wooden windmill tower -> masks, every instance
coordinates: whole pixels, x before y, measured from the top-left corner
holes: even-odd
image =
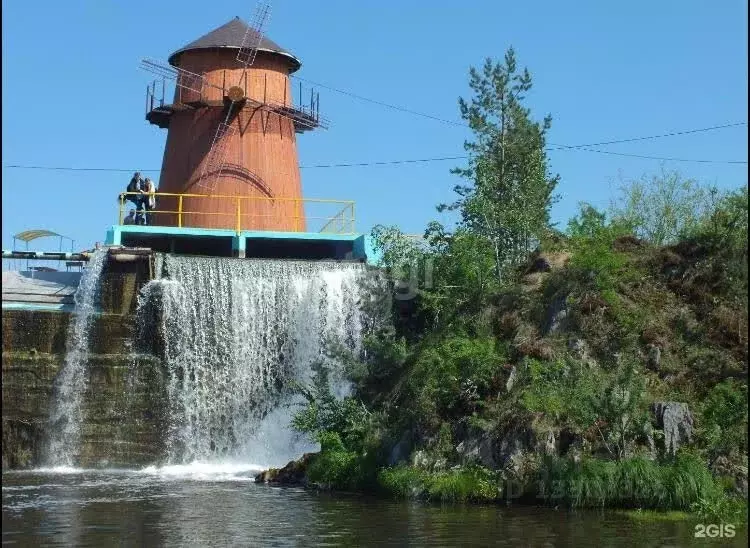
[[[143,60],[141,67],[162,77],[162,100],[154,107],[157,81],[147,89],[147,121],[168,130],[159,184],[160,193],[202,194],[212,196],[161,197],[158,210],[183,212],[179,221],[184,226],[211,228],[230,228],[237,213],[235,196],[246,196],[241,213],[243,227],[247,229],[305,231],[305,224],[296,141],[296,134],[328,125],[319,115],[319,97],[311,90],[309,106],[294,106],[289,76],[301,67],[301,61],[264,36],[263,29],[269,14],[268,4],[260,3],[250,24],[236,18],[176,51],[169,58],[167,64],[151,60]],[[164,104],[164,83],[167,78],[176,82],[173,103]],[[157,225],[178,226],[177,214],[158,213]]]

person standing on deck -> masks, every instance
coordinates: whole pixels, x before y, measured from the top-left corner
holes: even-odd
[[[139,193],[142,189],[143,183],[140,172],[135,172],[128,185],[126,189],[127,194],[125,199],[132,202],[137,206],[140,199],[139,195],[132,193]]]
[[[144,193],[142,200],[143,208],[145,211],[145,220],[144,224],[149,225],[152,223],[153,219],[149,211],[155,209],[156,203],[156,186],[150,178],[146,178],[142,192]]]
[[[125,225],[131,225],[136,224],[135,211],[134,209],[130,209],[128,215],[124,218],[123,223]]]

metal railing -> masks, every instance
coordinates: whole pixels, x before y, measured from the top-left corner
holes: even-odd
[[[145,208],[143,202],[151,195],[141,192],[124,192],[118,196],[119,210],[117,225],[125,224],[127,209],[135,210],[139,216],[144,216],[148,226],[171,226],[191,228],[217,228],[234,230],[239,233],[245,230],[260,230],[288,232],[312,232],[346,234],[355,233],[355,205],[353,201],[318,199],[276,198],[260,196],[233,196],[225,195],[157,192],[153,194],[156,202],[154,209]],[[217,201],[233,204],[231,208],[224,206],[224,211],[201,211],[202,207],[197,207],[196,202]],[[130,197],[141,199],[138,205],[131,202]],[[321,209],[331,211],[331,214],[317,214]],[[207,217],[213,218],[211,222],[200,222]],[[309,226],[319,224],[318,230]]]

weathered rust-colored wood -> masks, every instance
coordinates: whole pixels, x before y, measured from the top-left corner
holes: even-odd
[[[211,194],[263,198],[257,200],[243,201],[241,209],[242,228],[250,230],[305,230],[300,177],[294,123],[288,118],[247,106],[231,122],[236,131],[227,147],[226,168],[216,180]],[[180,55],[179,66],[194,73],[204,73],[206,79],[217,87],[205,86],[202,94],[178,88],[175,94],[175,103],[224,104],[222,86],[247,86],[247,96],[250,100],[286,104],[290,96],[287,60],[274,54],[259,51],[254,63],[245,73],[235,59],[236,50],[189,50]],[[209,190],[197,184],[217,127],[224,115],[220,108],[199,108],[192,110],[171,110],[159,186],[159,192],[207,194]],[[220,199],[184,197],[182,207],[182,227],[232,228],[236,227],[236,203],[234,199]],[[178,226],[177,214],[155,214],[155,222],[160,225]],[[157,209],[178,211],[177,198],[161,197]]]

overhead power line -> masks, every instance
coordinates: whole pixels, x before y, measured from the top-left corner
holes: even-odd
[[[570,149],[578,149],[582,148],[648,140],[705,132],[747,125],[747,121],[742,121],[701,128],[682,131],[675,131],[663,134],[630,138],[574,145],[568,145],[553,143],[548,143],[552,146]],[[296,76],[292,76],[298,80],[354,98],[394,110],[441,122],[450,125],[468,128],[471,127],[467,123],[443,118],[429,114],[420,112],[409,108],[391,104],[378,100],[362,96],[355,93],[337,88]]]
[[[404,107],[398,106],[362,96],[349,91],[344,90],[316,82],[297,76],[291,76],[300,81],[339,93],[356,99],[374,104],[398,111],[430,119],[451,125],[463,127],[469,127],[467,123],[454,121],[423,113]]]
[[[408,159],[380,161],[302,165],[300,169],[358,167],[378,166],[434,162],[454,160],[464,160],[470,157],[466,155],[450,156],[415,159]],[[695,163],[742,165],[748,164],[748,160],[721,160],[663,157],[616,152],[585,148],[577,148],[573,150],[628,157],[660,161],[669,161]],[[132,173],[136,171],[158,173],[161,169],[104,168],[25,165],[5,165],[4,168],[15,169],[30,169],[56,171],[95,172],[123,172]],[[570,147],[559,148],[553,147],[546,150],[551,151],[570,150]]]
[[[692,134],[742,126],[746,126],[747,122],[737,122],[703,128],[672,132],[656,135],[614,140],[578,145],[572,145],[550,144],[557,147],[568,149],[585,149],[586,147],[599,146],[649,140],[683,135]],[[592,151],[606,154],[609,152],[601,151]],[[677,160],[680,161],[699,161],[697,160]],[[727,162],[730,163],[738,163],[736,162]]]
[[[605,141],[581,145],[550,144],[547,151],[574,150],[602,154],[662,161],[720,164],[748,164],[747,160],[723,160],[664,157],[609,151],[589,148],[595,146],[602,146],[612,144],[639,141],[697,133],[733,127],[747,125],[747,122],[736,122],[731,124],[716,125],[711,127],[677,131],[655,135]],[[346,163],[320,164],[299,167],[303,169],[350,167],[361,167],[383,165],[391,165],[467,159],[467,155],[430,158]],[[102,172],[130,172],[139,171],[156,173],[161,169],[104,168],[90,167],[48,166],[8,164],[2,167],[13,169],[32,169],[53,171]],[[397,107],[392,107],[409,112],[415,112]],[[439,119],[428,115],[424,115],[432,118]]]

